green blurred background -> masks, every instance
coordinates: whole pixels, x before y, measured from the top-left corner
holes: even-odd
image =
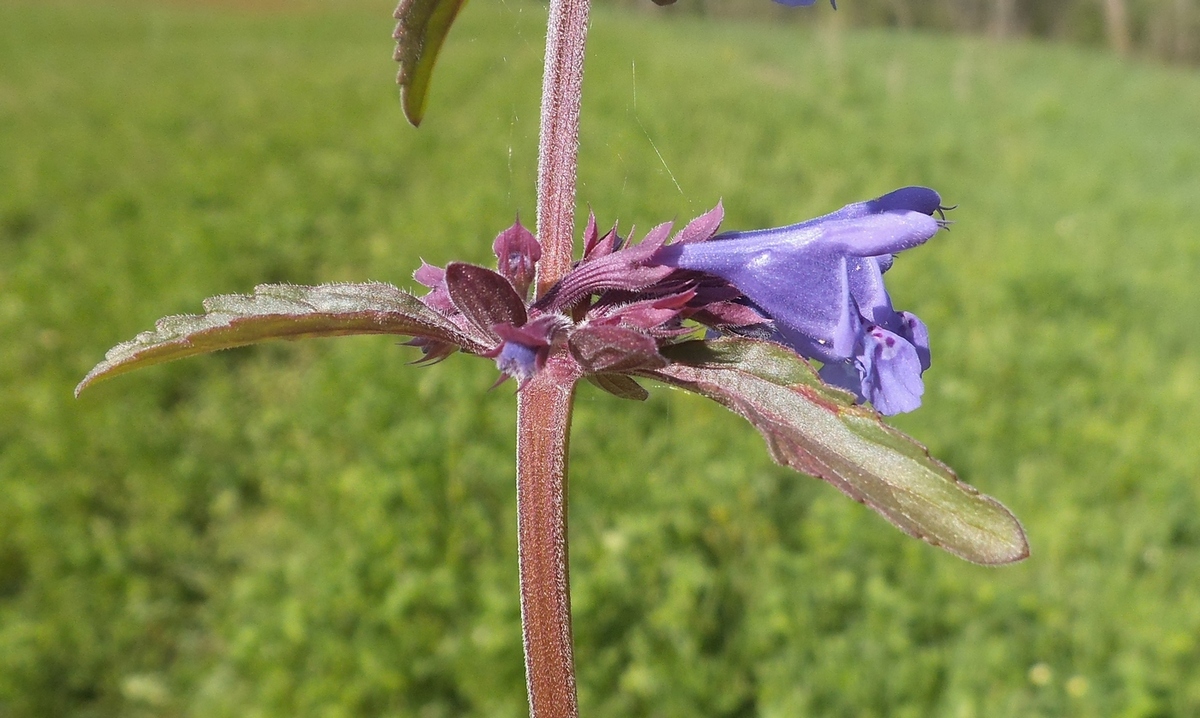
[[[835,21],[858,25],[924,29],[985,34],[995,38],[1038,37],[1106,47],[1122,55],[1149,56],[1172,62],[1200,64],[1200,0],[993,0],[858,0],[843,2]],[[779,5],[752,0],[690,0],[669,6],[665,12],[721,18],[765,18],[773,21],[814,22],[814,15],[797,13]],[[643,0],[603,0],[623,7],[649,9]],[[832,15],[821,15],[822,20],[834,20]]]
[[[488,392],[495,367],[460,356],[429,369],[406,366],[416,353],[381,337],[272,344],[148,369],[71,398],[71,388],[110,346],[213,294],[246,291],[260,281],[384,280],[408,287],[419,259],[488,261],[491,238],[518,213],[531,220],[544,7],[515,0],[472,2],[449,38],[422,129],[407,127],[397,106],[387,0],[175,4],[0,1],[0,716],[519,716],[526,712],[517,593],[511,388]],[[1200,714],[1200,288],[1200,75],[1194,70],[1072,45],[856,28],[822,6],[795,23],[596,7],[585,86],[580,195],[605,224],[686,220],[724,199],[728,229],[783,225],[913,182],[937,187],[955,209],[953,230],[904,256],[890,275],[894,299],[930,324],[935,356],[924,407],[894,422],[1024,519],[1034,556],[1015,568],[977,568],[904,536],[827,485],[773,466],[753,429],[713,404],[661,388],[643,405],[581,387],[572,445],[571,560],[581,704],[585,716],[1192,716]]]

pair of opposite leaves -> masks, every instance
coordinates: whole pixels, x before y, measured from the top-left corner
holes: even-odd
[[[730,339],[722,342],[688,342],[675,348],[670,366],[650,373],[651,378],[706,396],[748,419],[764,436],[774,459],[780,464],[825,479],[856,500],[869,505],[902,530],[976,563],[997,564],[1021,560],[1028,555],[1028,544],[1019,522],[999,503],[960,482],[950,469],[930,457],[924,448],[837,392],[828,392],[806,361],[762,343]],[[167,317],[154,330],[116,347],[81,383],[76,392],[96,380],[160,362],[271,339],[370,333],[403,334],[447,332],[446,340],[461,346],[467,340],[412,295],[385,284],[311,286],[261,285],[252,296],[230,295],[206,301],[206,314]],[[401,0],[394,17],[399,21],[394,34],[404,114],[415,127],[422,120],[435,61],[452,24],[467,0]]]

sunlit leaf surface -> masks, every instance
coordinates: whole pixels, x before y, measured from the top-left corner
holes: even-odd
[[[270,340],[364,334],[388,334],[422,336],[472,349],[481,348],[474,339],[466,336],[446,318],[425,306],[418,298],[391,285],[380,283],[345,284],[310,286],[271,284],[256,287],[253,295],[221,295],[204,300],[205,314],[168,316],[158,321],[154,330],[138,334],[134,339],[113,347],[76,387],[76,395],[92,383],[142,367],[191,356]]]
[[[926,449],[908,436],[884,424],[876,412],[853,403],[851,396],[823,385],[810,365],[786,350],[771,343],[742,339],[703,343],[691,342],[676,346],[670,356],[676,363],[648,375],[715,400],[750,421],[764,436],[774,459],[780,464],[828,481],[848,496],[872,508],[903,531],[977,564],[1005,564],[1028,557],[1028,544],[1021,524],[1003,505],[960,481],[947,466],[930,457]]]

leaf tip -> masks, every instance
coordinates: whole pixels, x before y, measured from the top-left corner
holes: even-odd
[[[414,99],[407,85],[401,88],[402,102],[402,109],[406,119],[413,128],[419,128],[424,115],[425,107],[424,96]]]
[[[1002,566],[1022,562],[1030,557],[1031,551],[1026,531],[1018,518],[1010,511],[996,500],[981,494],[980,496],[1001,511],[1009,521],[1008,533],[1003,535],[996,533],[992,542],[980,547],[974,552],[966,552],[942,546],[951,553],[970,562],[986,566]]]
[[[105,378],[107,369],[104,362],[91,369],[85,376],[75,387],[73,391],[74,398],[78,399],[85,389],[89,388],[94,383]]]
[[[1014,542],[1014,550],[1007,556],[992,565],[1004,565],[1022,562],[1030,557],[1031,551],[1026,532],[1018,520],[1014,515],[1013,519],[1016,527],[1016,535],[1017,541]]]

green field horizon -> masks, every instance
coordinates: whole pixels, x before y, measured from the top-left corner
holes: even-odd
[[[166,315],[199,311],[201,299],[272,282],[388,281],[409,289],[420,260],[490,262],[491,239],[517,216],[532,224],[544,6],[508,0],[467,6],[442,55],[421,129],[405,124],[393,79],[390,3],[0,3],[0,716],[526,716],[516,568],[513,389],[490,387],[495,366],[460,355],[434,367],[408,366],[419,354],[380,336],[272,344],[159,366],[101,383],[75,401],[70,391],[105,351]],[[972,566],[905,536],[828,485],[772,465],[755,430],[718,406],[657,386],[643,405],[580,387],[571,446],[571,573],[581,713],[586,716],[1168,717],[1200,713],[1200,247],[1200,74],[1066,46],[845,28],[674,18],[595,7],[585,76],[578,218],[642,228],[688,220],[722,201],[728,230],[787,225],[911,183],[936,187],[953,209],[951,231],[900,257],[888,276],[894,302],[930,325],[933,359],[922,409],[892,421],[1023,520],[1033,551],[1029,561],[999,570]]]

